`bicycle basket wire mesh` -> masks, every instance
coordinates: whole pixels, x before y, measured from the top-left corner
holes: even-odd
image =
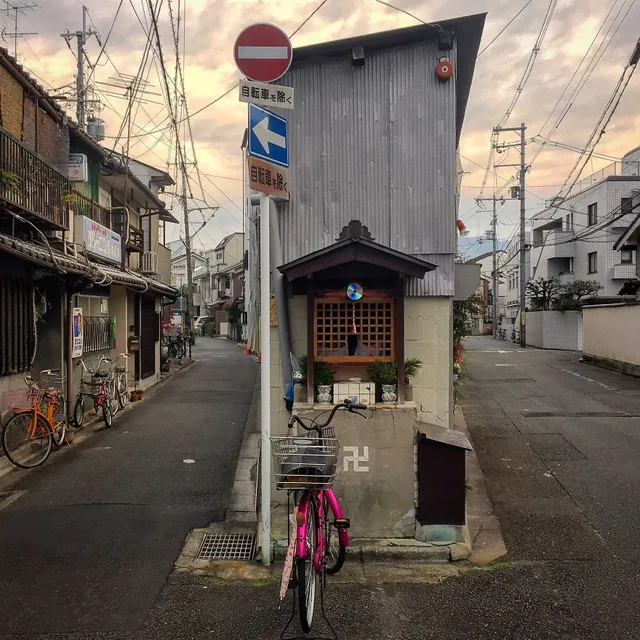
[[[34,400],[35,399],[36,406],[41,403],[45,396],[45,390],[34,388],[17,389],[2,393],[2,406],[4,411],[12,411],[29,409],[33,408]]]
[[[65,388],[66,376],[60,373],[42,373],[38,382],[38,386],[42,389],[53,389],[64,395]]]
[[[318,490],[332,486],[335,478],[339,448],[338,439],[325,437],[321,438],[311,437],[288,436],[286,437],[271,437],[272,454],[274,461],[274,472],[277,489],[305,489]]]

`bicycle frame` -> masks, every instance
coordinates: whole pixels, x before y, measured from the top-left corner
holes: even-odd
[[[324,537],[323,520],[326,515],[323,508],[325,497],[336,518],[344,518],[343,514],[337,498],[331,488],[317,491],[304,491],[298,506],[298,514],[296,534],[295,557],[302,558],[307,558],[307,512],[311,499],[318,505],[317,514],[317,527],[318,539],[313,561],[316,573],[321,573],[321,564],[324,557],[326,541]],[[338,536],[341,542],[346,548],[349,543],[348,531],[344,528],[338,528]]]

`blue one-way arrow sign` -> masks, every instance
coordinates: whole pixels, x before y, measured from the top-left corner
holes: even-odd
[[[249,119],[248,128],[249,132],[248,149],[248,155],[285,167],[289,167],[289,158],[287,120],[250,102],[249,107]]]

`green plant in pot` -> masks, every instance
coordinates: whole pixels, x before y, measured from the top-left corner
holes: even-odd
[[[330,404],[332,401],[332,395],[333,385],[335,381],[335,373],[327,362],[319,360],[314,362],[314,383],[318,390],[318,394],[317,399],[320,404]],[[307,372],[308,360],[306,355],[299,358],[299,371],[301,376],[301,380],[307,380]]]
[[[396,386],[398,381],[397,374],[397,364],[395,360],[389,362],[379,361],[375,361],[368,366],[368,373],[371,380],[381,387],[382,391],[381,396],[384,404],[393,404],[397,399]],[[407,358],[404,364],[404,378],[406,383],[417,374],[423,363],[417,358]]]

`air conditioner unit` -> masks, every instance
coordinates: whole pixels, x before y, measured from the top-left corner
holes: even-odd
[[[141,269],[142,273],[147,274],[154,274],[158,273],[158,253],[150,251],[145,251],[142,255]]]

